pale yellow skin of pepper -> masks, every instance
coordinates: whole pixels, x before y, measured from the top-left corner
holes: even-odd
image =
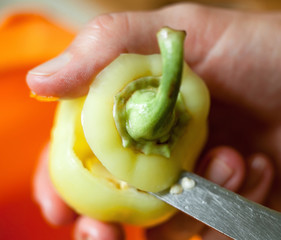
[[[151,226],[164,221],[175,213],[175,209],[144,192],[136,190],[135,188],[147,191],[161,191],[171,186],[176,180],[180,171],[184,169],[189,171],[193,169],[195,161],[203,146],[207,135],[207,126],[206,122],[209,109],[209,96],[208,91],[203,81],[190,70],[187,65],[184,66],[181,93],[187,110],[191,117],[184,134],[178,141],[174,147],[170,158],[153,155],[146,155],[129,148],[124,148],[114,122],[112,111],[113,107],[114,96],[129,82],[143,76],[161,76],[161,55],[151,55],[147,56],[132,54],[124,54],[119,57],[101,72],[95,79],[86,98],[61,101],[57,111],[55,124],[52,135],[50,158],[50,170],[51,178],[57,191],[66,202],[80,214],[86,215],[99,220],[121,222],[143,226]],[[126,181],[131,187],[124,187],[120,186],[120,180]]]
[[[134,54],[124,54],[114,61],[103,71],[98,75],[90,87],[84,106],[82,114],[82,123],[86,139],[90,147],[97,157],[107,169],[110,172],[117,178],[122,180],[139,189],[146,191],[157,192],[165,189],[171,186],[177,179],[181,170],[184,169],[190,171],[193,169],[195,161],[199,154],[205,142],[207,134],[207,120],[209,109],[209,96],[208,91],[204,83],[198,76],[194,74],[186,64],[184,64],[182,81],[180,90],[181,96],[188,112],[190,119],[182,137],[177,142],[172,150],[170,158],[158,155],[146,155],[131,148],[124,148],[119,134],[116,128],[112,112],[113,110],[114,96],[130,82],[144,76],[160,76],[162,71],[161,55],[151,55],[147,56]]]
[[[121,222],[143,226],[151,226],[163,221],[170,217],[176,210],[146,193],[127,186],[123,187],[120,182],[111,175],[94,156],[87,144],[84,136],[80,119],[84,99],[83,99],[68,100],[62,101],[59,105],[57,111],[55,125],[52,133],[52,137],[49,168],[52,181],[57,191],[67,204],[80,214],[104,221]]]

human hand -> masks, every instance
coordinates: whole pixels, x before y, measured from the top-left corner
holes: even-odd
[[[155,34],[161,27],[167,25],[173,28],[186,30],[187,36],[185,43],[185,60],[206,82],[209,88],[213,99],[210,117],[210,137],[206,149],[210,151],[198,165],[198,172],[205,177],[262,204],[268,195],[268,206],[280,210],[280,194],[276,191],[280,178],[281,169],[280,134],[280,127],[281,84],[278,80],[280,68],[280,55],[281,47],[277,44],[281,25],[279,14],[264,14],[244,13],[217,9],[187,4],[181,4],[162,9],[157,11],[113,14],[101,16],[89,23],[63,55],[47,64],[34,69],[27,75],[27,81],[32,91],[39,95],[69,98],[83,95],[87,93],[90,82],[95,75],[122,52],[131,52],[145,54],[158,52]],[[214,231],[203,229],[203,225],[196,222],[185,215],[179,214],[163,225],[147,231],[149,239],[185,239],[192,234],[201,232],[206,239],[224,239],[224,237],[219,238]],[[73,221],[74,217],[73,212],[59,199],[59,204],[54,200],[52,208],[61,207],[65,210],[59,215],[60,223],[66,220]],[[40,197],[42,185],[37,181],[37,199],[44,209],[43,199],[48,199],[48,191],[45,191],[47,195]],[[277,174],[274,180],[273,188],[269,192],[273,176],[273,169],[269,159],[274,160]],[[236,149],[228,148],[212,148],[219,145],[229,145]],[[112,229],[116,229],[116,225],[102,225]],[[119,227],[117,227],[118,237],[122,235]],[[50,213],[54,210],[50,209],[46,213]],[[100,229],[95,225],[92,229]],[[50,192],[54,191],[50,185]],[[256,154],[261,151],[265,154]]]

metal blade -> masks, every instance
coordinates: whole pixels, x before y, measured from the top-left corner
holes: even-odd
[[[228,236],[234,239],[249,240],[281,240],[281,213],[270,209],[256,203],[250,201],[239,195],[225,189],[195,174],[187,172],[184,172],[181,176],[178,183],[181,188],[182,179],[195,182],[195,186],[186,188],[182,193],[172,193],[168,190],[158,193],[149,193],[184,212],[198,220]]]

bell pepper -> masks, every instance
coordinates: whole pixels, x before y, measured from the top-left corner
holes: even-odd
[[[184,32],[163,28],[157,35],[161,53],[152,55],[122,54],[104,69],[93,81],[87,96],[79,99],[61,101],[57,111],[55,124],[52,136],[50,162],[50,171],[52,180],[57,190],[64,200],[79,213],[98,219],[106,221],[115,221],[146,226],[154,225],[168,219],[176,210],[145,192],[148,191],[157,192],[170,187],[177,179],[182,169],[191,171],[206,139],[207,131],[207,119],[209,108],[209,93],[204,83],[183,61],[183,52]]]

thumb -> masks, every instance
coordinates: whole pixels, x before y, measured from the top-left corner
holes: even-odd
[[[129,45],[132,42],[128,40],[134,38],[127,35],[133,34],[130,28],[131,20],[129,14],[125,13],[119,14],[111,14],[99,16],[89,23],[78,35],[69,47],[61,54],[57,57],[29,71],[27,78],[27,82],[31,90],[37,94],[43,96],[68,97],[74,97],[86,94],[93,76],[95,75],[121,53],[128,52]],[[134,28],[139,29],[135,24]]]
[[[159,52],[156,37],[156,33],[162,26],[169,26],[173,28],[186,30],[188,37],[185,42],[186,50],[189,56],[185,58],[191,65],[200,62],[226,26],[226,22],[225,17],[223,23],[217,18],[210,18],[208,13],[220,11],[198,5],[186,4],[172,6],[155,11],[145,12],[137,12],[117,13],[98,16],[87,25],[78,35],[69,47],[59,56],[31,70],[27,76],[27,82],[31,90],[37,94],[43,96],[63,97],[64,98],[81,96],[87,93],[89,85],[96,74],[98,73],[121,53],[132,53],[149,54]],[[208,33],[212,34],[209,38],[199,37]],[[207,18],[213,20],[206,25]],[[221,9],[219,15],[226,14]]]

